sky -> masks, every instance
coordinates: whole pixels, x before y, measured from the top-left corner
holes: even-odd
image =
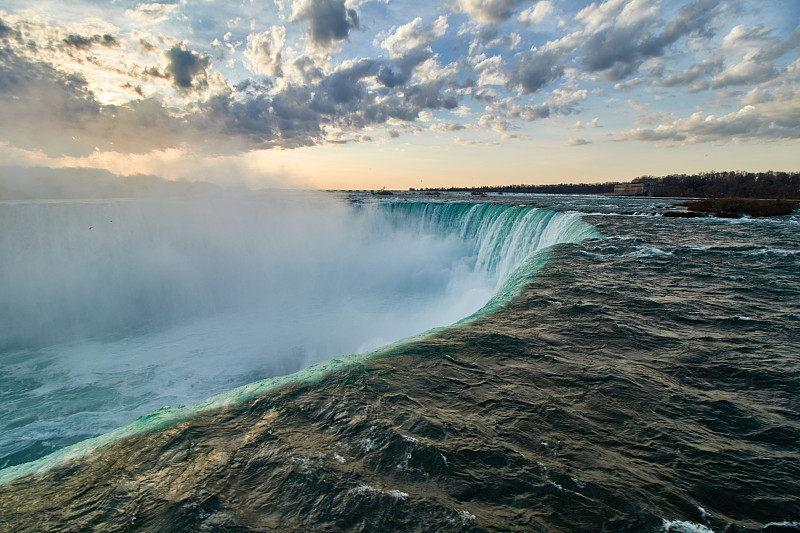
[[[359,189],[628,181],[638,176],[725,170],[800,170],[800,0],[632,0],[628,1],[526,0],[184,0],[153,2],[118,0],[0,0],[0,166],[104,169],[122,176],[145,174],[239,186]]]

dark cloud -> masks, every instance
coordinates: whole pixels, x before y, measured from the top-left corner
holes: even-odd
[[[393,61],[391,64],[387,63],[382,66],[378,75],[378,80],[385,86],[391,88],[403,85],[409,81],[412,75],[414,69],[428,59],[432,57],[432,53],[427,46],[420,46],[409,51],[401,57]]]
[[[86,37],[75,34],[70,34],[61,41],[67,46],[79,49],[87,49],[95,44],[99,44],[108,47],[120,46],[115,37],[109,34],[99,35],[94,35],[90,37]]]
[[[381,69],[380,63],[370,59],[366,59],[357,62],[353,65],[335,72],[320,82],[318,86],[318,91],[315,97],[315,108],[330,108],[339,104],[348,104],[362,102],[368,95],[367,88],[360,82],[365,78],[377,75]]]
[[[563,75],[564,67],[559,63],[562,59],[561,55],[553,51],[528,51],[516,55],[515,61],[507,73],[508,79],[507,85],[511,88],[520,88],[525,94],[536,92],[550,83],[559,79]]]
[[[416,119],[421,111],[427,109],[435,110],[440,109],[444,109],[451,110],[457,107],[459,101],[457,95],[447,94],[443,93],[445,83],[441,80],[436,80],[411,86],[404,91],[405,101],[409,103],[416,111],[414,118]]]
[[[662,55],[664,47],[660,39],[649,34],[643,34],[639,28],[633,27],[614,27],[592,35],[585,44],[583,60],[584,66],[589,72],[602,71],[605,77],[611,81],[619,81],[634,73],[645,60]]]
[[[683,36],[695,33],[704,35],[709,37],[713,35],[712,26],[712,20],[716,12],[716,8],[720,0],[699,0],[695,3],[686,5],[681,7],[678,14],[668,25],[664,33],[661,37],[665,46],[673,43]]]
[[[294,20],[309,22],[309,34],[313,42],[321,46],[330,46],[333,42],[348,39],[350,29],[359,29],[359,19],[356,11],[345,7],[344,0],[308,0],[294,15]]]
[[[206,72],[210,65],[211,61],[209,57],[201,55],[186,49],[182,46],[175,46],[165,52],[165,54],[169,62],[166,68],[167,73],[173,80],[173,84],[180,90],[188,90],[194,88],[200,88],[207,85]],[[192,85],[196,80],[197,86]]]
[[[153,52],[157,50],[157,47],[151,43],[140,37],[139,41],[139,45],[141,48],[147,52]]]
[[[156,78],[169,79],[170,75],[169,73],[163,73],[159,71],[156,67],[150,67],[146,68],[142,71],[144,75],[154,77]]]
[[[109,34],[104,34],[98,41],[98,43],[104,46],[111,47],[115,47],[120,45],[116,38]]]
[[[63,39],[64,44],[77,48],[81,49],[86,49],[90,47],[94,44],[94,41],[90,38],[83,37],[79,35],[71,34],[67,38]]]
[[[22,40],[22,36],[20,31],[9,26],[0,18],[0,39],[5,40],[9,38],[13,38],[17,40]]]
[[[317,82],[323,78],[324,74],[322,70],[313,59],[305,56],[301,56],[293,61],[292,65],[297,72],[298,72],[305,83],[313,83]]]
[[[668,24],[663,34],[657,35],[650,32],[651,22],[644,18],[636,25],[619,25],[604,29],[591,35],[583,45],[583,63],[586,70],[592,72],[601,72],[609,81],[619,81],[633,74],[648,59],[662,56],[666,48],[682,37],[695,33],[711,33],[711,19],[713,19],[719,0],[700,0],[696,3],[683,6],[676,17]]]

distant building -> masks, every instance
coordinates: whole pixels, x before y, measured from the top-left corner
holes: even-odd
[[[615,184],[613,194],[635,196],[652,196],[657,195],[657,193],[661,187],[660,181],[652,178],[646,177],[644,178],[637,178],[629,183],[625,183]]]
[[[645,183],[623,183],[621,184],[615,184],[614,189],[614,194],[625,195],[645,195]]]

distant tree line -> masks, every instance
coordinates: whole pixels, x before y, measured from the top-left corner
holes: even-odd
[[[615,182],[607,182],[606,183],[586,184],[525,185],[487,186],[469,188],[461,187],[454,187],[447,189],[434,189],[439,191],[462,192],[470,192],[477,195],[477,194],[493,192],[498,193],[529,193],[552,194],[597,194],[610,193],[614,191]]]
[[[683,174],[654,178],[648,176],[637,178],[632,182],[650,182],[652,187],[651,195],[663,197],[697,197],[712,198],[731,197],[754,198],[800,198],[800,172],[778,172],[772,171],[760,172],[726,171],[720,172],[712,171],[704,173],[689,175]]]
[[[645,190],[649,196],[665,197],[708,198],[734,197],[753,198],[777,198],[796,199],[800,198],[800,172],[777,172],[711,171],[697,174],[674,174],[661,177],[645,176],[634,179],[631,183],[644,183],[648,185]],[[552,194],[612,194],[617,183],[611,182],[594,184],[523,185],[487,186],[470,188],[426,189],[430,191],[441,190],[456,192],[470,192],[474,195],[489,193],[529,193]]]

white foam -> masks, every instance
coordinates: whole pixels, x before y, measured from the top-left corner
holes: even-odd
[[[800,522],[788,521],[783,522],[772,522],[765,524],[764,529],[771,526],[780,527],[787,527],[796,528],[800,531]]]
[[[667,533],[715,533],[711,529],[703,525],[690,522],[677,520],[673,521],[669,521],[664,519],[663,524],[664,531]]]
[[[369,494],[375,494],[386,495],[399,500],[405,500],[409,495],[402,491],[394,489],[384,490],[379,489],[363,484],[355,488],[349,490],[350,493],[362,495]]]

